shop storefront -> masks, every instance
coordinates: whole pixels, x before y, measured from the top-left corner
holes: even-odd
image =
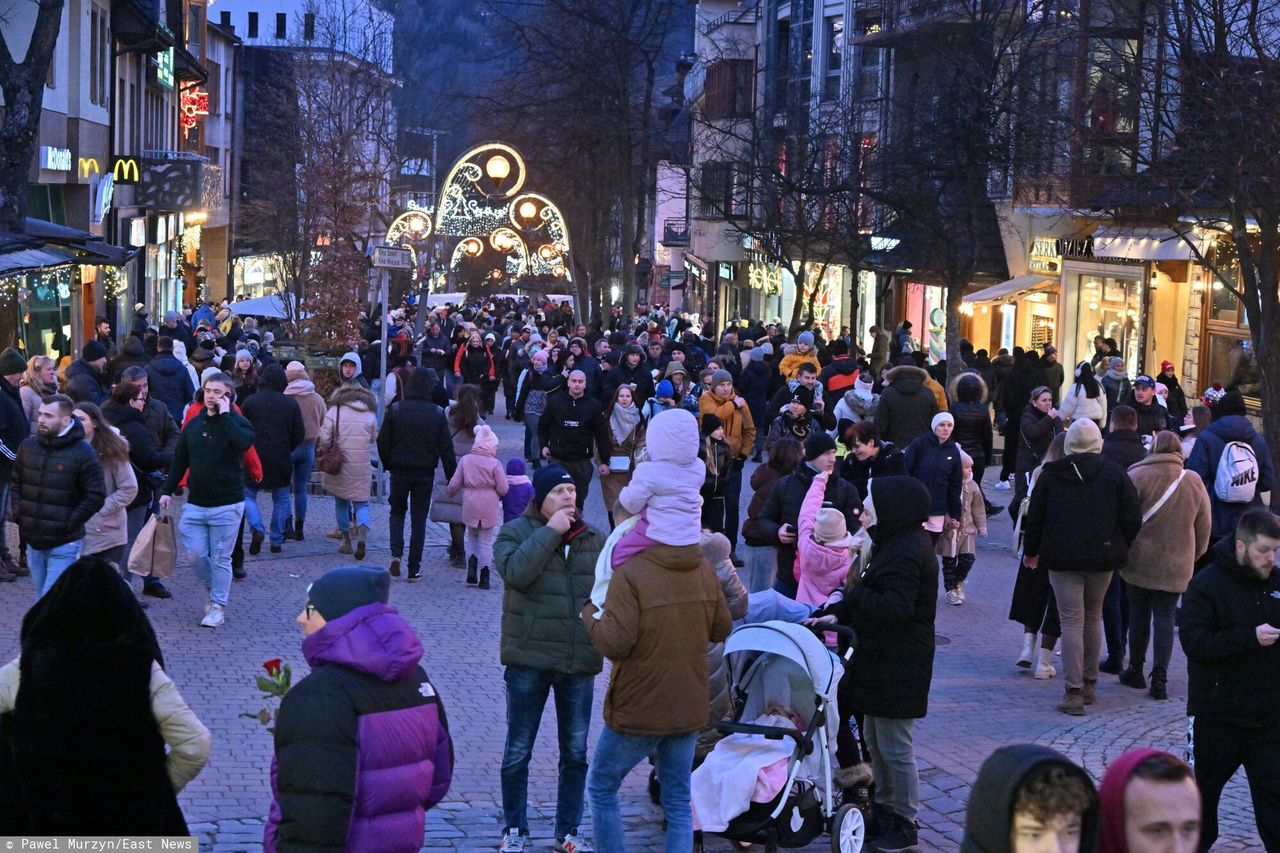
[[[944,357],[946,342],[946,288],[905,279],[901,288],[904,303],[900,318],[911,322],[915,348],[925,352],[930,362],[935,362]],[[893,353],[895,361],[899,354]]]
[[[1050,344],[1057,344],[1057,325],[1059,294],[1058,278],[1046,278],[1043,274],[1027,274],[965,295],[961,310],[965,318],[963,325],[964,336],[978,349],[987,349],[992,355],[1002,348],[1012,350],[1013,346],[1041,349]]]

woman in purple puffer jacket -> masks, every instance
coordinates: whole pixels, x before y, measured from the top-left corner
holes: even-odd
[[[265,853],[296,851],[373,851],[397,853],[421,850],[426,811],[446,795],[452,776],[453,752],[443,706],[420,662],[424,650],[415,632],[388,603],[390,578],[385,571],[353,566],[329,571],[309,586],[307,605],[297,619],[304,632],[302,649],[312,671],[285,695],[277,719],[272,777],[273,800],[264,834]]]

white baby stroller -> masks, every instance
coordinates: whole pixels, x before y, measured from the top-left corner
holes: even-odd
[[[836,806],[837,790],[833,776],[833,756],[838,728],[837,687],[844,670],[844,662],[819,639],[822,632],[833,632],[848,639],[847,661],[857,637],[851,628],[826,624],[814,629],[777,620],[739,627],[726,639],[725,648],[733,710],[731,718],[718,724],[718,730],[730,736],[715,748],[779,751],[771,742],[790,738],[795,744],[786,757],[786,781],[771,802],[753,802],[722,829],[710,828],[716,834],[738,843],[764,844],[767,852],[807,846],[824,832],[830,832],[833,853],[860,853],[866,836],[863,814],[853,803]],[[778,713],[781,709],[796,725],[765,725],[752,722]],[[695,842],[695,853],[701,853],[701,842]]]

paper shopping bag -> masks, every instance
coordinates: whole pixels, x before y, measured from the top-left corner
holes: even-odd
[[[171,577],[175,565],[177,552],[174,520],[168,514],[152,515],[140,532],[128,557],[128,572],[144,576],[150,575],[159,578]]]

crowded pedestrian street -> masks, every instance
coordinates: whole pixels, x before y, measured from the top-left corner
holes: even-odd
[[[1038,681],[1014,665],[1020,630],[1006,618],[1016,565],[1009,550],[1010,524],[1002,512],[979,547],[964,607],[938,607],[936,663],[928,717],[919,724],[916,743],[921,778],[920,845],[924,850],[951,851],[959,849],[971,784],[979,766],[996,748],[1009,743],[1040,743],[1060,751],[1099,777],[1113,758],[1138,745],[1184,753],[1186,740],[1186,665],[1179,648],[1170,669],[1169,702],[1155,702],[1103,675],[1097,701],[1088,718],[1066,718],[1052,707],[1061,690],[1061,679]],[[295,681],[307,672],[295,618],[306,603],[306,586],[330,568],[353,564],[324,533],[333,528],[332,499],[314,498],[304,541],[287,541],[282,553],[246,557],[247,578],[233,586],[234,604],[223,627],[211,632],[196,625],[205,597],[186,560],[181,558],[170,585],[174,598],[151,602],[147,612],[164,651],[167,671],[213,737],[208,765],[178,800],[204,852],[262,851],[262,830],[270,800],[271,735],[254,716],[264,703],[253,681],[265,661],[278,658],[292,665]],[[498,652],[502,583],[487,592],[465,584],[463,571],[447,564],[448,529],[429,522],[422,583],[393,580],[390,601],[421,636],[426,653],[422,662],[445,703],[456,756],[452,786],[445,800],[427,814],[424,849],[491,852],[502,829],[500,770],[506,726],[503,678]],[[551,848],[556,772],[554,708],[549,702],[530,769],[531,850]],[[620,794],[630,850],[661,850],[662,814],[646,794],[647,770],[642,766],[630,774]],[[1242,772],[1227,788],[1221,804],[1221,836],[1215,850],[1259,850],[1260,845]],[[20,581],[0,587],[2,654],[16,655],[18,626],[33,597],[29,584]],[[389,559],[386,504],[374,504],[365,565],[385,567]],[[500,459],[519,453],[522,429],[499,416],[489,419],[501,440]],[[601,726],[607,672],[597,678],[591,740],[593,749]],[[598,490],[593,490],[585,509],[588,523],[608,529]],[[733,850],[728,841],[708,838],[707,850]],[[825,836],[805,850],[829,850]]]

